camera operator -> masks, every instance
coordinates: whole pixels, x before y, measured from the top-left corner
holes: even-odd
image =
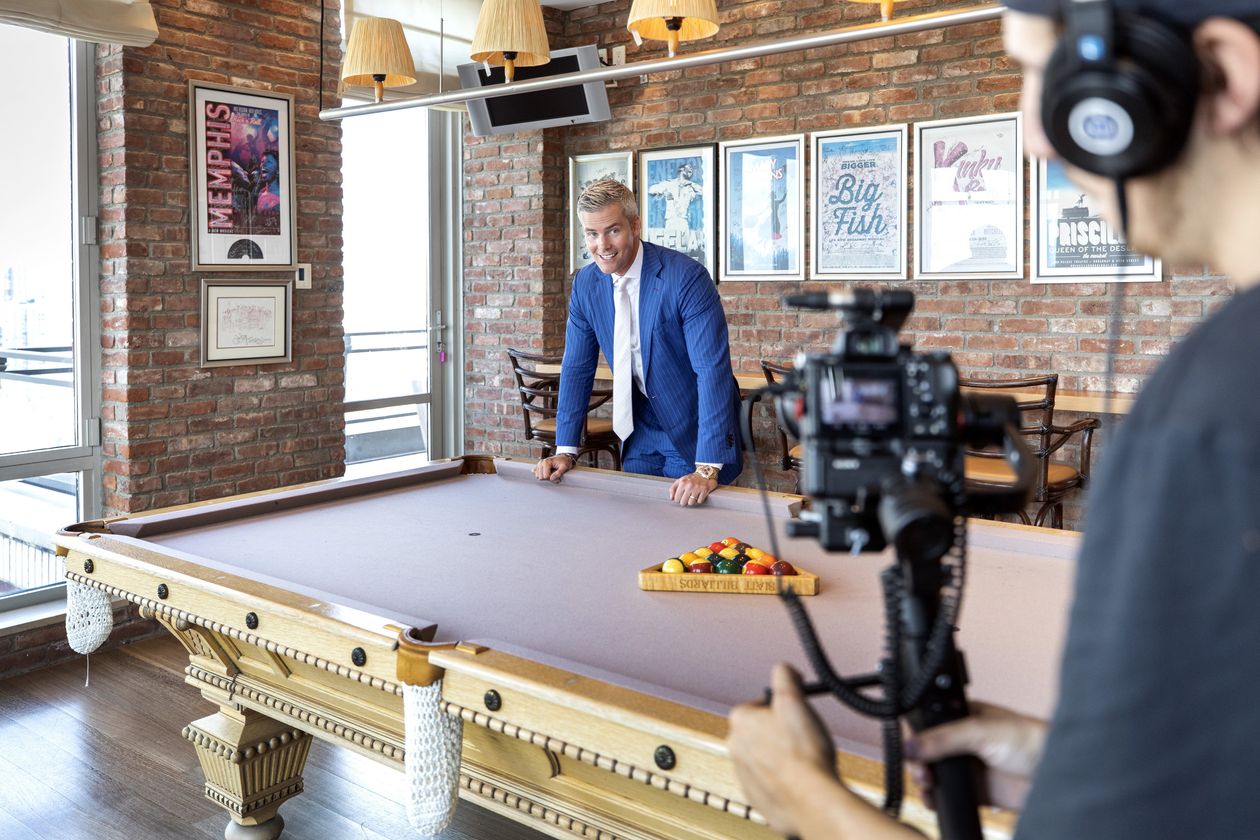
[[[1161,837],[1234,840],[1260,832],[1260,799],[1253,790],[1260,722],[1254,699],[1260,691],[1260,658],[1254,653],[1260,634],[1260,532],[1260,395],[1254,371],[1260,345],[1260,252],[1254,245],[1260,209],[1260,0],[1114,0],[1008,0],[1004,26],[1007,53],[1024,68],[1024,147],[1041,158],[1062,158],[1070,176],[1115,225],[1126,228],[1133,248],[1178,264],[1205,264],[1235,279],[1237,294],[1172,352],[1149,381],[1113,443],[1091,494],[1056,710],[1050,726],[976,703],[973,716],[917,735],[907,745],[907,756],[922,761],[960,753],[976,754],[990,767],[988,794],[1000,805],[1023,808],[1017,838],[1075,840]],[[789,668],[780,665],[772,675],[773,702],[767,707],[741,706],[731,715],[730,750],[749,799],[779,831],[810,838],[891,838],[915,834],[860,800],[836,776],[833,750]],[[1111,146],[1097,143],[1099,125],[1121,126]]]

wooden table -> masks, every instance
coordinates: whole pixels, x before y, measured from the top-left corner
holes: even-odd
[[[1089,413],[1123,415],[1129,413],[1136,399],[1136,394],[1112,394],[1110,401],[1106,393],[1064,389],[1058,389],[1056,393],[1055,408],[1063,411]],[[754,391],[766,385],[765,377],[759,373],[738,373],[734,374],[742,393]],[[605,365],[600,365],[596,370],[596,379],[600,381],[612,381],[612,369]],[[544,364],[537,366],[540,372],[552,374],[560,373],[561,367],[557,364]],[[1012,391],[1003,391],[1002,393],[1015,394],[1020,392]],[[965,388],[964,391],[974,390]]]
[[[771,840],[774,836],[744,799],[723,746],[730,706],[760,697],[773,662],[806,663],[783,606],[775,596],[639,590],[637,572],[672,555],[729,535],[768,548],[768,527],[757,493],[728,487],[699,509],[668,504],[669,480],[591,469],[576,470],[560,484],[536,481],[527,462],[468,457],[369,479],[342,480],[71,526],[56,538],[68,578],[138,604],[188,648],[187,682],[221,709],[185,728],[206,772],[205,793],[242,824],[269,823],[284,800],[299,794],[311,735],[397,767],[405,755],[402,686],[443,673],[443,708],[464,720],[460,795],[556,837],[652,840]],[[976,521],[958,637],[973,681],[970,694],[1043,717],[1051,712],[1078,540],[1077,534]],[[872,670],[884,641],[879,574],[890,556],[826,554],[813,540],[786,540],[782,528],[803,500],[771,493],[772,519],[783,557],[820,576],[821,592],[805,599],[836,668],[850,674]],[[828,700],[816,704],[839,749],[843,776],[860,792],[876,797],[881,777],[878,725]],[[912,800],[906,816],[930,829],[934,817]],[[416,644],[406,627],[436,644]]]

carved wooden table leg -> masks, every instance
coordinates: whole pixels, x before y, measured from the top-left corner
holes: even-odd
[[[195,745],[206,780],[205,796],[229,811],[232,819],[225,832],[225,840],[275,840],[283,831],[283,820],[277,813],[280,804],[303,791],[302,773],[310,748],[310,738],[306,733],[249,710],[222,705],[218,713],[197,720],[185,727],[182,734]]]

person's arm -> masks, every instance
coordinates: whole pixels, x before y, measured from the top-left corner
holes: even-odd
[[[750,804],[762,813],[775,831],[809,840],[922,840],[922,835],[913,828],[896,821],[848,789],[838,777],[833,745],[817,716],[804,700],[799,675],[788,666],[780,663],[771,674],[772,700],[770,705],[743,705],[732,711],[727,745],[738,777]]]
[[[771,672],[772,704],[739,706],[731,713],[728,746],[738,777],[749,800],[779,832],[798,835],[803,840],[890,840],[920,836],[917,831],[893,820],[846,788],[839,778],[831,742],[821,722],[805,700],[798,673],[783,663]],[[906,742],[905,754],[917,762],[931,762],[958,755],[975,755],[986,765],[985,790],[981,791],[982,802],[1009,809],[1020,809],[1043,748],[1047,723],[989,704],[973,703],[971,716],[918,733]],[[932,796],[931,775],[920,765],[911,765],[911,772],[929,804]]]
[[[692,369],[696,377],[698,416],[695,420],[697,427],[696,462],[701,463],[733,463],[737,461],[739,436],[737,387],[732,373],[726,317],[716,287],[708,273],[702,266],[693,263],[688,266],[678,292],[683,335]]]
[[[575,277],[570,299],[556,417],[556,454],[540,460],[534,469],[535,476],[541,480],[559,482],[564,474],[575,467],[598,359],[599,351],[597,337],[584,312],[578,292],[579,278]]]

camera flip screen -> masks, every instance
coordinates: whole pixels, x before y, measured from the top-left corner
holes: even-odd
[[[844,375],[824,378],[820,394],[823,424],[834,429],[855,430],[892,430],[900,424],[900,381],[896,378]]]

